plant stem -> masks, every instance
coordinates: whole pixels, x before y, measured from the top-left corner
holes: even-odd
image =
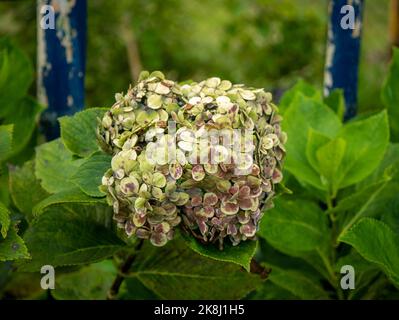
[[[336,285],[336,281],[337,281],[335,273],[330,261],[329,260],[327,256],[319,249],[317,249],[317,251],[325,266],[328,273],[330,277],[329,281],[332,286],[335,287]]]
[[[118,295],[120,287],[136,258],[143,244],[143,239],[140,239],[135,247],[135,249],[133,253],[129,255],[119,268],[119,271],[113,282],[111,287],[108,292],[107,299],[109,300],[113,300]]]
[[[331,210],[333,208],[332,199],[329,193],[326,198],[326,201],[328,210]]]
[[[335,273],[333,266],[336,262],[336,257],[337,253],[336,251],[337,245],[336,240],[337,226],[336,221],[337,219],[333,212],[329,212],[329,216],[331,223],[331,230],[332,228],[331,237],[332,242],[331,245],[332,252],[331,256],[331,260],[327,257],[321,252],[319,253],[323,261],[326,266],[328,272],[332,278],[333,284],[336,290],[337,295],[339,300],[344,300],[345,298],[341,289],[339,286],[339,281]],[[332,196],[329,192],[326,198],[327,208],[328,206],[328,212],[334,208],[334,200],[336,196],[335,192]]]
[[[260,275],[261,279],[267,279],[271,271],[271,269],[268,269],[259,264],[253,257],[250,263],[250,271],[251,273]]]

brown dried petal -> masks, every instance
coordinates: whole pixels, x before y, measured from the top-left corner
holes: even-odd
[[[247,237],[250,238],[254,236],[255,236],[256,232],[256,228],[253,224],[249,223],[248,224],[242,225],[240,228],[240,233],[241,233]]]
[[[204,206],[214,206],[216,205],[218,201],[218,197],[215,193],[209,192],[204,194],[204,198],[203,200]]]
[[[170,164],[169,167],[169,171],[170,175],[173,179],[177,180],[181,177],[183,173],[183,169],[180,164],[176,163],[177,164]]]
[[[159,247],[164,246],[167,242],[168,240],[166,234],[162,233],[157,233],[155,232],[151,234],[150,241],[153,245]]]
[[[222,202],[221,206],[220,208],[223,213],[227,215],[234,215],[239,211],[239,207],[237,203],[233,202]]]
[[[195,165],[192,169],[192,177],[195,181],[199,181],[203,180],[205,176],[205,172],[203,167],[200,165]]]

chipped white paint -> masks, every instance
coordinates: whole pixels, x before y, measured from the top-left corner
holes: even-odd
[[[48,101],[45,89],[43,83],[43,76],[48,74],[48,72],[51,68],[51,64],[47,63],[45,35],[44,29],[42,29],[40,23],[40,19],[37,19],[37,43],[38,41],[37,48],[37,70],[38,74],[37,89],[37,93],[38,99],[40,103],[46,106],[48,105]],[[42,0],[37,0],[37,17],[39,17],[41,13],[41,7],[46,3]]]
[[[55,23],[56,29],[56,34],[61,44],[65,49],[66,62],[69,64],[73,62],[73,50],[72,39],[77,36],[77,31],[72,28],[71,25],[69,15],[76,4],[76,0],[51,0],[49,5],[46,0],[37,0],[37,16],[40,17],[41,13],[41,7],[50,5],[53,8],[56,15],[56,19]],[[37,70],[38,74],[37,89],[38,100],[47,107],[48,103],[48,100],[45,87],[44,88],[43,80],[49,73],[53,66],[48,62],[48,58],[46,52],[45,29],[44,31],[40,24],[40,19],[37,19],[38,23],[37,28],[38,49],[37,50]],[[73,77],[71,73],[69,77]]]
[[[76,37],[76,30],[72,29],[69,17],[70,13],[76,4],[76,0],[52,0],[51,4],[54,8],[55,12],[59,14],[56,19],[57,32],[57,36],[59,39],[61,44],[65,49],[66,58],[68,63],[72,63],[73,57],[73,50],[72,39],[74,34]]]
[[[353,29],[352,36],[354,38],[359,38],[361,36],[362,24],[362,20],[359,14],[356,18],[355,23],[355,28]]]
[[[67,98],[67,105],[68,107],[72,107],[74,102],[74,100],[72,96],[70,95],[68,95]]]
[[[331,21],[329,21],[328,28],[327,42],[326,51],[326,57],[324,73],[324,95],[328,97],[330,90],[333,86],[333,78],[330,69],[333,63],[333,58],[335,54],[336,47],[333,41],[333,35]],[[357,15],[355,18],[354,27],[352,31],[352,38],[358,38],[361,36],[361,32],[362,24],[361,15]],[[355,6],[361,5],[361,0],[348,0],[346,5]],[[328,10],[330,16],[332,13],[332,9],[333,1],[330,0]]]
[[[326,57],[324,73],[324,96],[328,96],[329,94],[330,89],[333,85],[333,78],[330,69],[332,67],[333,59],[335,52],[335,45],[333,41],[333,33],[331,24],[329,21],[328,28],[327,40],[326,51]],[[332,11],[332,1],[330,1],[329,4],[328,11],[330,15]]]
[[[361,36],[362,22],[359,14],[356,18],[355,16],[355,26],[352,32],[352,36],[353,38],[357,38]],[[359,0],[348,0],[348,4],[354,6],[354,5],[358,6],[361,5],[361,1]]]

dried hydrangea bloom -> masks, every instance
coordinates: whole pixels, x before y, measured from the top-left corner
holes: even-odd
[[[242,85],[234,85],[230,81],[213,78],[180,86],[172,81],[166,80],[160,72],[142,74],[137,85],[129,89],[126,95],[117,95],[115,104],[99,122],[98,135],[101,148],[113,155],[111,167],[104,175],[102,189],[106,192],[109,203],[113,206],[118,226],[125,228],[127,235],[150,239],[154,245],[161,246],[172,238],[174,228],[180,224],[195,237],[206,243],[218,243],[221,249],[226,237],[235,245],[247,239],[254,239],[264,210],[271,206],[276,184],[282,181],[281,167],[285,152],[284,145],[286,137],[280,126],[281,118],[277,113],[277,108],[271,101],[271,94],[261,89],[248,88]],[[171,120],[175,126],[169,126]]]
[[[285,152],[284,145],[286,137],[280,126],[281,118],[277,113],[277,108],[271,101],[273,97],[262,89],[254,89],[232,84],[228,81],[217,78],[211,78],[201,82],[182,85],[181,90],[187,104],[183,108],[183,116],[174,117],[182,123],[190,122],[195,128],[196,132],[215,129],[225,132],[234,132],[229,136],[241,135],[241,149],[233,148],[233,155],[225,151],[226,143],[212,144],[208,148],[216,155],[211,164],[202,162],[190,168],[193,180],[186,190],[191,199],[182,209],[183,222],[193,235],[205,242],[218,242],[221,248],[226,237],[235,245],[244,240],[255,238],[264,209],[271,206],[271,201],[275,193],[275,185],[282,180],[281,167]],[[188,146],[192,151],[196,148],[203,153],[206,146],[202,145],[193,137],[186,136],[180,139],[182,148]],[[242,134],[245,130],[251,132],[249,139]],[[236,136],[229,141],[237,141]],[[226,161],[228,157],[232,161]]]

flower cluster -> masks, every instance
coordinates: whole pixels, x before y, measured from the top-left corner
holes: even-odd
[[[222,249],[226,236],[235,245],[244,240],[254,239],[264,209],[270,206],[275,192],[275,187],[282,179],[281,167],[285,152],[284,145],[286,137],[280,126],[281,118],[270,94],[261,89],[253,89],[217,78],[181,85],[166,79],[161,72],[143,72],[136,87],[130,88],[126,95],[117,94],[115,103],[99,122],[98,139],[103,150],[113,155],[111,167],[104,175],[101,188],[107,195],[107,199],[114,209],[114,217],[120,227],[124,228],[127,235],[148,239],[156,246],[162,246],[173,237],[174,228],[180,224],[194,236],[204,242],[217,242]]]

